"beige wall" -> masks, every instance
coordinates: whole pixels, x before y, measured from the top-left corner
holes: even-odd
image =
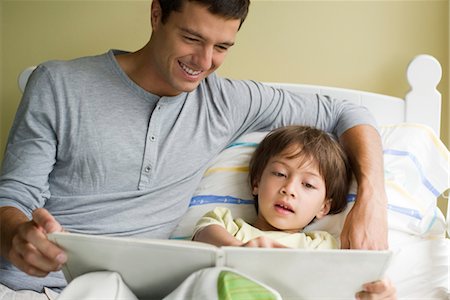
[[[408,89],[404,74],[408,63],[416,54],[427,53],[436,57],[443,65],[443,81],[438,87],[443,95],[443,109],[442,138],[449,145],[450,136],[449,129],[450,112],[449,107],[449,0],[399,1],[269,1],[253,0],[251,7],[251,12],[238,37],[237,43],[220,72],[224,76],[265,81],[284,81],[347,87],[400,96],[404,95]],[[78,1],[74,0],[40,1],[3,0],[0,4],[1,21],[0,128],[0,162],[2,158],[6,139],[20,96],[16,81],[17,76],[22,69],[49,59],[66,59],[104,52],[110,48],[136,50],[146,42],[150,34],[149,15],[150,1]]]

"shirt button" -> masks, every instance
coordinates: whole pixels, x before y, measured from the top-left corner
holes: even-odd
[[[152,142],[156,141],[156,137],[155,136],[151,136],[150,139]]]
[[[151,168],[151,166],[146,166],[144,170],[146,173],[150,172]]]

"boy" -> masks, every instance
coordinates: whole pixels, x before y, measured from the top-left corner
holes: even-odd
[[[233,220],[229,209],[217,208],[205,215],[197,224],[194,231],[193,239],[221,246],[225,245],[259,247],[327,248],[338,248],[338,243],[331,235],[325,232],[302,232],[303,228],[315,219],[319,219],[330,213],[338,213],[345,209],[347,203],[346,199],[351,173],[347,157],[338,142],[325,132],[311,127],[301,126],[288,126],[273,131],[264,139],[256,150],[250,162],[249,177],[257,211],[257,220],[251,225],[241,219]]]
[[[326,132],[308,126],[287,126],[272,131],[263,140],[253,154],[249,168],[249,180],[255,200],[257,218],[251,225],[240,219],[233,219],[229,210],[219,207],[208,213],[198,221],[193,234],[193,240],[205,242],[220,246],[269,247],[279,248],[283,247],[320,249],[331,249],[338,248],[338,243],[331,234],[322,231],[310,232],[302,232],[303,228],[311,222],[328,214],[335,214],[344,210],[347,204],[346,198],[351,177],[351,172],[347,156],[337,141]],[[364,285],[362,290],[355,295],[357,299],[396,299],[396,291],[389,280],[386,279]]]

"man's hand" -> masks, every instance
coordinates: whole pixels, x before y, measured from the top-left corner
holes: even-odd
[[[359,249],[380,250],[384,250],[388,248],[387,233],[387,209],[386,205],[385,194],[383,193],[375,197],[379,199],[357,199],[353,207],[347,216],[340,238],[341,238],[341,248],[346,249]],[[364,201],[366,205],[361,205]]]
[[[63,250],[58,247],[47,239],[47,234],[54,232],[63,231],[63,228],[47,210],[41,208],[34,211],[32,215],[33,219],[30,221],[17,223],[13,220],[17,216],[23,220],[23,217],[19,214],[17,209],[10,207],[6,209],[17,210],[11,213],[5,209],[1,211],[2,218],[10,218],[9,221],[3,220],[1,224],[18,225],[9,227],[10,233],[5,232],[6,228],[3,228],[2,235],[9,245],[9,249],[3,249],[6,253],[7,259],[17,267],[29,275],[42,277],[47,275],[50,271],[58,271],[67,259],[66,255]]]

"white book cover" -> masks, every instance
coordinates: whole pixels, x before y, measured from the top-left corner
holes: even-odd
[[[68,260],[62,269],[68,282],[81,275],[89,272],[106,270],[118,272],[131,290],[140,298],[161,298],[170,293],[192,273],[203,268],[222,266],[233,268],[248,276],[264,283],[278,291],[284,299],[353,299],[356,292],[361,290],[362,284],[381,279],[389,264],[392,255],[391,251],[343,250],[316,250],[233,247],[217,247],[204,243],[189,241],[145,239],[99,236],[68,233],[54,233],[49,235],[49,239],[62,247],[68,255]]]

